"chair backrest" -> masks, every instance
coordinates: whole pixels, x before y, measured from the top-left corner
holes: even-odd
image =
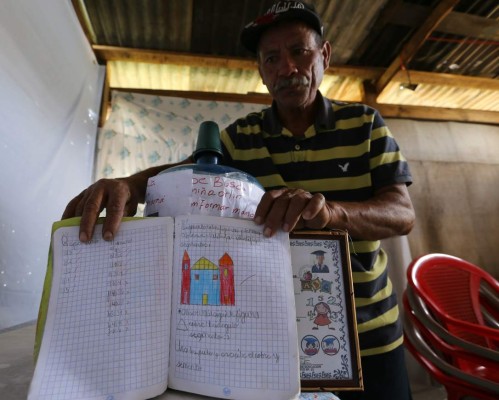
[[[499,389],[499,351],[497,351],[465,341],[451,334],[443,327],[435,321],[431,315],[425,308],[424,304],[419,297],[415,296],[409,285],[403,294],[404,316],[404,323],[408,322],[417,329],[425,342],[442,360],[447,362],[465,373],[497,383]]]
[[[499,384],[481,378],[467,373],[449,364],[438,355],[434,351],[428,344],[418,329],[417,325],[410,322],[410,318],[406,317],[403,318],[404,324],[405,342],[406,346],[414,356],[428,371],[431,375],[446,387],[450,399],[458,396],[451,396],[451,392],[468,395],[485,400],[494,400],[498,398],[499,394]]]
[[[495,347],[493,338],[499,338],[498,331],[486,326],[480,307],[480,282],[485,281],[497,291],[499,284],[489,273],[466,261],[456,257],[444,254],[430,254],[418,258],[413,261],[407,270],[408,283],[428,306],[435,316],[453,334],[465,340],[488,347]]]
[[[489,361],[495,366],[499,365],[499,352],[489,348],[478,345],[462,339],[450,333],[446,328],[436,321],[427,308],[425,303],[417,296],[414,293],[409,285],[403,294],[404,315],[408,316],[409,319],[418,325],[421,332],[434,343],[437,342],[438,347],[450,354],[451,358],[456,358],[462,353],[469,353],[480,359],[480,363]]]
[[[486,321],[487,325],[499,330],[499,295],[488,283],[484,281],[481,285],[480,290],[480,301],[481,311],[485,321]]]

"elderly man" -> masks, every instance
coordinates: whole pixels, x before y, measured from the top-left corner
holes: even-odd
[[[245,171],[256,177],[267,190],[256,210],[254,222],[263,225],[265,236],[272,236],[279,228],[287,232],[299,228],[322,229],[342,229],[348,231],[353,241],[351,258],[356,302],[356,309],[365,388],[364,392],[341,393],[341,399],[403,400],[411,397],[404,359],[403,337],[396,297],[387,274],[387,256],[380,247],[380,239],[408,233],[413,227],[415,215],[407,189],[412,180],[408,166],[391,134],[376,110],[360,104],[345,104],[324,98],[318,89],[330,61],[331,44],[324,40],[321,20],[312,7],[298,1],[280,1],[242,30],[241,40],[243,45],[256,54],[259,72],[273,99],[272,107],[237,120],[221,133],[225,164]],[[98,214],[105,208],[108,213],[103,228],[103,238],[111,240],[118,229],[122,216],[135,214],[138,202],[143,202],[148,178],[173,165],[150,168],[127,178],[97,181],[69,203],[62,218],[81,216],[80,239],[85,242],[91,238]],[[191,157],[181,163],[193,162]]]

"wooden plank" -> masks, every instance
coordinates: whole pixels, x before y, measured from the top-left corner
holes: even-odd
[[[407,65],[414,56],[419,48],[422,46],[425,40],[435,29],[439,24],[452,10],[459,0],[441,0],[439,3],[430,14],[424,23],[412,36],[404,46],[399,54],[376,82],[376,89],[380,94],[396,73],[401,69],[402,63]]]
[[[152,63],[159,63],[179,65],[250,70],[257,70],[256,62],[245,58],[232,58],[160,51],[94,45],[93,49],[98,59],[102,62],[119,60],[126,61]],[[459,87],[474,88],[484,90],[499,90],[499,80],[486,78],[459,75],[417,71],[410,70],[411,82],[438,85],[446,85]],[[352,66],[331,65],[326,72],[327,75],[351,77],[366,80],[376,80],[386,71],[382,68],[376,68]],[[407,80],[407,71],[396,71],[392,80],[403,82]]]
[[[495,79],[480,77],[476,77],[453,74],[438,73],[410,70],[409,71],[411,83],[418,84],[426,84],[440,86],[442,85],[463,88],[486,90],[495,90],[499,91],[499,80]],[[392,79],[392,81],[403,82],[407,82],[407,71],[398,71]]]
[[[92,47],[96,56],[100,63],[104,63],[108,61],[127,61],[151,63],[185,65],[203,67],[213,67],[257,70],[256,61],[243,58],[230,58],[218,56],[197,55],[189,53],[177,52],[171,52],[156,50],[151,50],[119,47],[95,45]]]
[[[328,75],[339,76],[357,78],[365,80],[377,80],[384,70],[383,68],[375,67],[348,66],[345,65],[330,65],[324,73]]]
[[[499,20],[482,16],[452,11],[441,21],[435,30],[442,33],[458,35],[465,37],[480,39],[487,41],[499,41]],[[397,1],[390,3],[383,11],[380,18],[376,22],[376,27],[384,27],[387,23],[414,28],[422,25],[427,17],[429,12],[429,7],[416,4]]]
[[[79,21],[81,27],[90,45],[96,43],[96,37],[94,32],[85,6],[82,0],[71,0],[76,15]]]
[[[440,32],[459,35],[466,37],[481,39],[487,41],[499,41],[499,20],[468,14],[457,12],[451,12],[440,24],[437,30]]]
[[[376,109],[385,117],[424,120],[447,121],[451,121],[477,123],[481,123],[495,125],[499,125],[499,112],[485,111],[444,108],[401,105],[377,104]]]
[[[109,46],[93,45],[92,47],[97,58],[102,65],[109,61],[125,61],[166,64],[183,65],[202,67],[222,68],[252,70],[257,70],[257,65],[256,60],[245,58],[213,56],[198,54],[152,50],[128,48]],[[377,79],[384,70],[381,68],[376,68],[353,66],[332,65],[327,69],[326,74],[352,77],[364,79],[368,80]]]
[[[152,95],[175,97],[180,97],[199,100],[220,101],[235,102],[252,103],[256,104],[271,105],[272,99],[269,94],[253,93],[243,94],[212,92],[190,91],[166,90],[132,89],[134,88],[117,88],[112,90],[137,93]]]
[[[109,75],[109,70],[110,69],[106,68],[105,75],[103,91],[102,92],[101,103],[98,126],[101,127],[103,126],[108,117],[111,105],[111,95]]]
[[[364,103],[378,110],[383,117],[401,118],[408,119],[465,122],[482,123],[495,125],[499,125],[499,112],[471,110],[451,108],[417,106],[401,105],[383,104],[377,102],[377,93],[375,87],[368,82],[364,82],[364,92],[365,96]]]

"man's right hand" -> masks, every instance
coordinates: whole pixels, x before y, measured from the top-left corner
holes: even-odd
[[[102,210],[106,208],[106,216],[102,231],[102,237],[106,240],[112,240],[117,232],[123,216],[134,216],[139,202],[143,201],[145,194],[145,188],[141,191],[141,185],[131,177],[127,178],[111,179],[102,179],[98,181],[90,186],[69,202],[63,214],[62,219],[79,216],[81,216],[80,231],[79,237],[81,242],[87,242],[92,239],[97,219]]]
[[[102,210],[106,209],[106,215],[103,226],[102,233],[102,237],[106,240],[113,240],[119,228],[121,220],[125,216],[135,216],[138,204],[144,202],[145,198],[148,179],[153,176],[168,168],[183,164],[188,164],[193,162],[192,157],[189,157],[178,163],[152,167],[125,178],[107,179],[101,179],[90,186],[69,202],[63,214],[62,219],[81,216],[79,239],[83,242],[89,242],[93,235],[96,222]]]

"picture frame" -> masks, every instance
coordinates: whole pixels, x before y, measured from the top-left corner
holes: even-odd
[[[295,231],[290,234],[290,241],[300,354],[300,375],[302,391],[324,391],[363,390],[363,383],[355,308],[353,283],[350,259],[348,236],[347,232],[339,230],[330,231]]]

